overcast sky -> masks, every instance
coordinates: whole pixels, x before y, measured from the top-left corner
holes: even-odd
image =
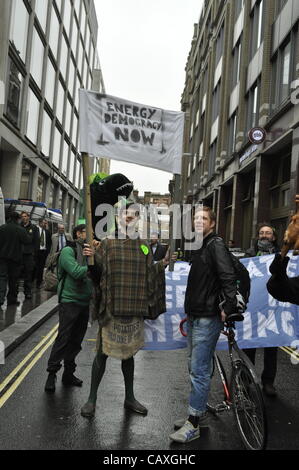
[[[199,20],[203,0],[95,0],[99,26],[98,49],[105,85],[106,93],[140,103],[169,110],[180,111],[180,101],[184,86],[185,78],[185,67],[194,31],[193,25]],[[172,174],[137,165],[111,160],[111,173],[123,173],[134,182],[134,186],[141,194],[145,191],[151,191],[163,193],[168,192],[168,183]]]

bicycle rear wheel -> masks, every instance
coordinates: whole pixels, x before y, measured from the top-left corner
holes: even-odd
[[[267,441],[267,427],[265,407],[261,390],[257,381],[245,363],[239,360],[233,371],[231,386],[231,393],[234,411],[236,418],[239,431],[242,439],[247,449],[252,450],[260,450],[265,449]]]

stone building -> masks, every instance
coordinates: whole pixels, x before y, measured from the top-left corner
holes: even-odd
[[[97,49],[98,24],[93,0],[0,0],[0,184],[5,198],[20,198],[46,202],[49,207],[62,210],[64,220],[70,228],[78,218],[80,196],[79,191],[82,187],[81,157],[79,151],[78,131],[79,113],[79,88],[94,89],[104,92],[104,84],[101,72]],[[109,172],[109,162],[92,159],[91,170]]]
[[[215,210],[217,214],[217,232],[227,240],[234,239],[236,246],[248,248],[252,242],[259,222],[266,220],[276,227],[280,240],[285,229],[291,211],[295,209],[294,196],[299,190],[298,164],[299,152],[299,40],[298,32],[299,0],[206,0],[198,23],[194,25],[194,34],[186,67],[186,79],[181,104],[186,116],[182,173],[177,190],[181,195],[181,202],[197,203],[201,201]],[[261,143],[251,143],[247,133],[256,126],[265,130],[267,138]]]

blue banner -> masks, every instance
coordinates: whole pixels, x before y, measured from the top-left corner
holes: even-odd
[[[251,294],[243,322],[236,322],[236,337],[239,347],[246,348],[281,346],[298,345],[299,335],[299,306],[284,302],[278,302],[267,292],[266,283],[270,276],[269,267],[275,255],[268,255],[259,257],[241,259],[240,261],[245,265],[249,272],[251,280]],[[185,317],[184,306],[184,299],[190,266],[185,262],[176,262],[174,272],[166,272],[166,282],[167,312],[154,321],[145,320],[145,350],[164,350],[177,349],[186,347],[186,338],[181,335],[179,329],[179,322]],[[291,256],[287,272],[289,277],[299,276],[299,256]],[[228,344],[225,336],[221,335],[216,349],[226,349]]]

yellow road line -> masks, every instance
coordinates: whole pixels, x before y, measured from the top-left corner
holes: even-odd
[[[8,376],[0,385],[0,392],[6,387],[13,378],[29,360],[41,347],[57,330],[58,328],[58,323],[38,344],[19,364]]]
[[[286,353],[299,362],[299,356],[298,352],[297,352],[292,349],[288,347],[280,347],[280,349]]]
[[[57,333],[53,336],[52,336],[48,342],[27,366],[18,378],[12,385],[4,394],[0,399],[0,409],[14,392],[27,375],[32,368],[35,364],[42,356],[49,347],[54,341],[56,339]]]

